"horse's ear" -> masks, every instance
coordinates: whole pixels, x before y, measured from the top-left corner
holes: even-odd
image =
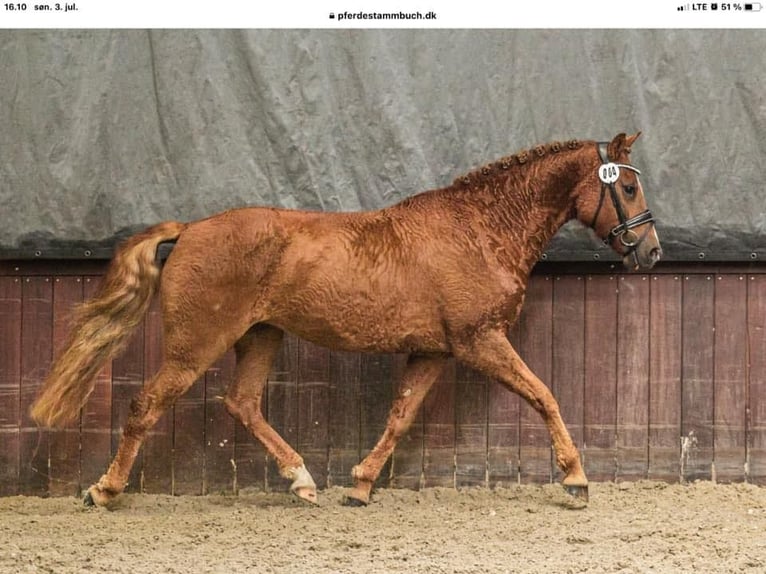
[[[624,133],[620,133],[609,143],[608,150],[609,157],[615,160],[620,157],[624,153],[630,153],[632,144],[636,141],[641,134],[640,131],[631,136],[628,136]]]
[[[608,146],[607,151],[608,156],[611,161],[616,161],[620,156],[624,150],[626,145],[626,133],[620,133],[610,142]]]
[[[630,153],[632,145],[638,138],[641,134],[641,131],[638,131],[637,133],[631,136],[626,137],[625,144],[625,152]]]

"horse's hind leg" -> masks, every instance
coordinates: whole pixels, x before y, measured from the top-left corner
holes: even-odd
[[[90,487],[85,498],[85,504],[103,506],[107,504],[124,490],[132,466],[139,450],[148,432],[177,397],[184,393],[205,370],[207,363],[193,367],[185,366],[173,361],[165,361],[158,372],[131,402],[130,413],[124,429],[118,450],[109,468],[96,484]]]
[[[453,345],[456,358],[486,375],[499,381],[521,396],[542,416],[548,428],[554,448],[557,464],[565,474],[563,484],[566,490],[574,496],[588,500],[588,482],[582,467],[579,454],[565,426],[560,414],[559,405],[548,388],[532,372],[518,355],[502,331],[490,331],[467,344]]]
[[[376,445],[364,460],[352,470],[354,486],[343,503],[348,506],[363,506],[368,504],[372,487],[387,459],[392,453],[399,438],[407,432],[423,400],[442,370],[447,360],[446,355],[415,356],[411,354],[395,399],[390,412],[384,432]]]
[[[253,326],[235,345],[236,359],[236,368],[235,381],[227,392],[225,403],[229,412],[241,421],[246,428],[264,445],[268,452],[277,462],[282,476],[293,481],[290,490],[299,497],[310,502],[316,502],[316,485],[305,467],[303,460],[266,421],[261,410],[262,398],[272,363],[283,339],[283,333],[280,329],[264,324]]]
[[[163,362],[159,370],[131,402],[130,411],[117,452],[108,470],[95,485],[90,488],[85,500],[86,504],[105,505],[124,490],[134,460],[148,433],[162,415],[205,371],[220,356],[248,329],[249,325],[242,317],[245,313],[230,311],[230,320],[205,321],[205,300],[192,299],[192,304],[179,308],[176,304],[177,298],[171,289],[164,289],[163,294]],[[173,283],[169,286],[174,287],[181,283]]]

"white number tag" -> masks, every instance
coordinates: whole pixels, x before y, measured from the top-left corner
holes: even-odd
[[[611,162],[603,164],[599,167],[599,177],[601,181],[607,184],[615,183],[619,178],[619,168],[617,164]]]

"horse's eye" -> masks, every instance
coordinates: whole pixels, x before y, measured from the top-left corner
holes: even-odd
[[[624,187],[624,191],[627,196],[631,198],[635,196],[636,189],[635,186],[631,185],[627,185],[625,186]]]

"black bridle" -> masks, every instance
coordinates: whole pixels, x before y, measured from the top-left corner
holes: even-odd
[[[599,167],[599,178],[602,182],[600,199],[590,227],[594,229],[599,214],[603,205],[607,187],[620,223],[612,228],[603,240],[605,244],[610,244],[615,238],[619,238],[620,242],[625,248],[625,255],[635,254],[636,249],[645,238],[652,227],[648,226],[640,236],[632,229],[648,223],[654,224],[655,219],[648,208],[634,217],[628,219],[617,192],[615,183],[619,180],[619,169],[627,169],[639,175],[640,171],[634,167],[626,164],[617,164],[609,161],[607,149],[608,143],[602,141],[598,146],[598,152],[601,163]]]

